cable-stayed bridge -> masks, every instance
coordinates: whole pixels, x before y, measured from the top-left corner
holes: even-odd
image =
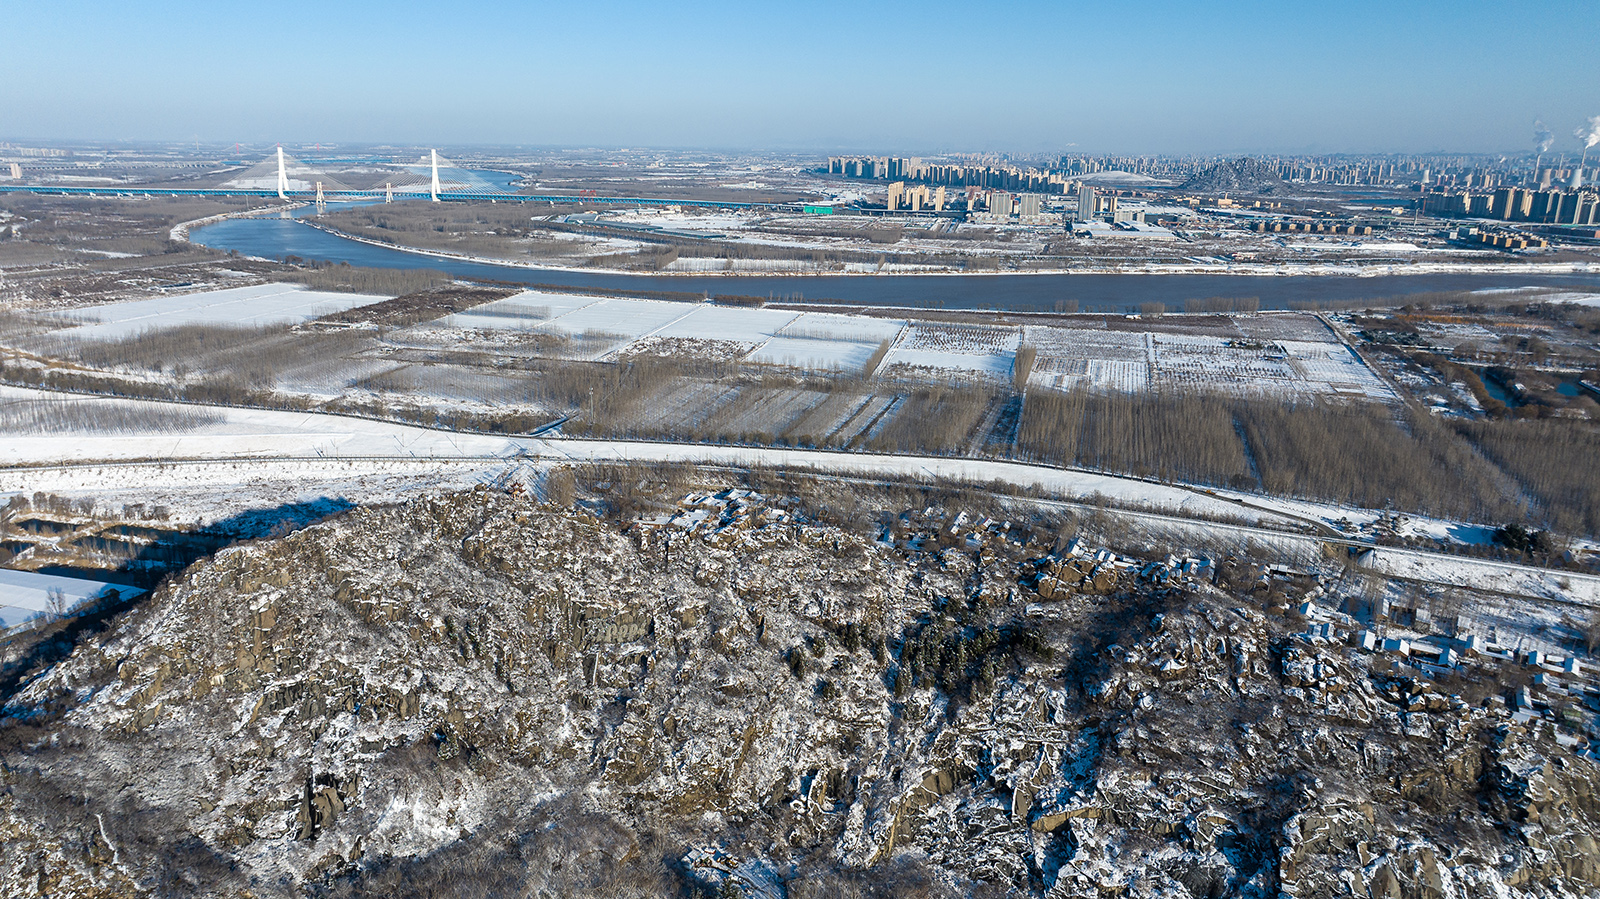
[[[432,150],[417,160],[391,163],[384,167],[394,169],[382,187],[352,188],[317,168],[284,152],[280,146],[272,156],[231,176],[214,187],[161,188],[132,185],[80,186],[52,185],[0,185],[0,193],[30,193],[52,195],[150,197],[173,196],[204,197],[251,197],[310,200],[321,204],[328,201],[380,199],[384,201],[427,199],[435,201],[504,201],[561,204],[576,203],[600,205],[673,206],[800,211],[800,203],[752,203],[664,198],[575,195],[530,195],[511,192],[476,171],[459,166]]]

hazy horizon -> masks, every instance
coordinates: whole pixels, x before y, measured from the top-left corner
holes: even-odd
[[[1307,11],[1263,3],[1145,4],[1133,14],[1074,4],[1012,3],[982,9],[951,3],[879,6],[865,22],[860,5],[820,3],[780,11],[718,2],[671,10],[628,1],[538,11],[517,4],[485,3],[451,9],[412,3],[351,3],[332,10],[297,1],[264,6],[247,14],[191,3],[117,5],[96,1],[21,8],[10,13],[10,105],[0,127],[8,140],[244,144],[371,144],[808,152],[1213,155],[1243,153],[1515,153],[1532,151],[1535,118],[1554,132],[1553,157],[1582,151],[1572,132],[1600,110],[1591,64],[1600,38],[1600,6],[1564,2],[1514,12],[1490,3],[1352,4]]]

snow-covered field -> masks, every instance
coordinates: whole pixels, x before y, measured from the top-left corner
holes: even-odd
[[[603,297],[528,291],[506,299],[479,306],[440,319],[434,324],[451,328],[493,330],[541,330],[554,318],[603,302]]]
[[[143,460],[311,456],[449,457],[499,455],[517,449],[504,438],[446,432],[336,415],[222,407],[181,406],[177,409],[203,408],[213,413],[204,423],[145,431],[128,431],[113,435],[91,432],[35,432],[14,428],[0,444],[0,466],[93,460]],[[0,401],[58,399],[60,394],[0,386]],[[98,397],[81,397],[72,401],[89,404],[123,405],[133,408],[166,404]]]
[[[890,374],[1010,377],[1018,347],[1028,343],[1039,350],[1029,383],[1036,388],[1134,392],[1157,388],[1217,390],[1283,396],[1337,395],[1389,401],[1393,392],[1313,316],[1299,313],[1238,314],[1221,324],[1239,337],[1174,334],[1167,329],[1131,330],[910,322],[859,315],[530,292],[437,320],[433,326],[487,332],[536,330],[569,336],[613,334],[619,342],[601,349],[602,359],[647,353],[702,350],[764,363],[819,370],[860,370],[885,340],[895,341],[879,370]]]
[[[913,369],[944,369],[976,372],[1003,377],[1011,371],[1022,336],[1022,329],[981,326],[915,323],[909,332],[889,353],[884,363],[886,371],[901,366]]]
[[[357,294],[314,291],[298,285],[275,283],[160,297],[144,300],[70,310],[61,314],[86,323],[61,333],[67,336],[95,340],[123,337],[148,329],[198,324],[248,326],[303,322],[326,314],[381,301],[388,297]]]
[[[1324,328],[1321,340],[1263,340],[1147,332],[1078,330],[1029,327],[1024,339],[1039,350],[1029,381],[1031,386],[1065,390],[1079,389],[1132,392],[1148,389],[1202,390],[1286,397],[1332,395],[1387,401],[1395,399],[1390,387]]]
[[[492,480],[510,464],[606,461],[674,461],[744,468],[759,466],[794,468],[855,477],[885,477],[1011,484],[1070,501],[1093,501],[1101,497],[1115,504],[1171,518],[1169,528],[1188,518],[1197,541],[1220,526],[1199,519],[1222,516],[1256,527],[1272,528],[1272,540],[1302,543],[1311,551],[1326,538],[1275,530],[1302,527],[1307,521],[1372,520],[1377,512],[1155,482],[1085,471],[995,460],[834,452],[776,447],[748,447],[610,440],[510,438],[460,434],[331,415],[204,407],[214,413],[207,423],[172,433],[15,435],[1,445],[0,496],[38,491],[100,496],[110,502],[117,493],[146,503],[164,491],[199,491],[219,509],[250,499],[269,506],[308,496],[400,497],[409,489]],[[1380,548],[1367,563],[1375,573],[1502,592],[1600,604],[1600,577],[1395,548]],[[1428,533],[1473,528],[1466,523],[1419,520],[1412,529]],[[42,392],[6,387],[0,401],[51,396]],[[132,402],[108,398],[84,398],[81,402],[111,404]],[[777,418],[785,414],[781,397],[774,397]],[[852,421],[862,418],[859,409],[845,416]]]
[[[725,305],[528,292],[436,320],[433,326],[486,332],[503,331],[539,331],[566,336],[613,335],[621,342],[603,348],[603,357],[626,356],[659,348],[682,349],[686,342],[715,341],[719,348],[730,345],[739,355],[754,361],[812,369],[860,369],[883,340],[891,339],[903,328],[904,322],[867,317]]]
[[[875,351],[877,344],[858,342],[777,336],[767,341],[748,356],[751,361],[803,369],[857,371],[863,368]]]

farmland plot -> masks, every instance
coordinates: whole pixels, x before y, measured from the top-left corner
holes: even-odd
[[[997,376],[1009,375],[1021,336],[1019,329],[965,325],[914,323],[909,331],[891,351],[885,361],[885,371],[892,373],[897,369],[958,370]]]
[[[785,388],[775,389],[751,387],[741,392],[737,400],[725,406],[712,419],[706,428],[710,433],[735,437],[742,435],[761,435],[774,436],[784,433],[791,424],[826,398],[826,394],[819,391],[800,388]]]
[[[1260,346],[1252,344],[1241,348],[1238,342],[1213,338],[1160,336],[1154,340],[1155,352],[1153,366],[1156,386],[1187,391],[1237,392],[1255,394],[1292,396],[1298,392],[1303,382],[1276,345]]]
[[[1262,340],[1289,340],[1319,342],[1327,342],[1334,339],[1333,335],[1317,316],[1298,312],[1285,313],[1274,312],[1254,315],[1237,315],[1231,317],[1241,337]]]
[[[800,317],[799,312],[707,304],[690,304],[686,314],[656,332],[663,337],[709,338],[758,344],[766,341]],[[685,304],[675,304],[682,310]]]
[[[1319,391],[1389,402],[1397,399],[1389,386],[1342,344],[1325,342],[1313,343],[1286,340],[1279,342],[1287,354],[1288,361],[1307,384],[1316,385]]]
[[[873,399],[871,395],[846,389],[833,392],[827,398],[791,423],[784,435],[809,445],[822,445],[827,443],[844,424]]]
[[[753,347],[749,342],[690,337],[672,337],[653,335],[629,343],[610,354],[612,359],[619,361],[636,356],[678,357],[703,362],[732,362],[746,357]]]
[[[282,391],[329,397],[336,396],[362,381],[394,367],[394,363],[385,359],[335,357],[314,360],[279,371],[275,386]]]
[[[809,370],[832,371],[861,371],[877,350],[877,343],[869,343],[779,336],[772,338],[748,355],[749,361]]]
[[[1450,351],[1463,344],[1477,344],[1483,346],[1496,346],[1500,337],[1494,332],[1476,323],[1440,322],[1421,322],[1417,324],[1417,331],[1427,342],[1430,347],[1439,350]]]
[[[887,395],[875,397],[871,403],[842,427],[839,433],[841,439],[845,439],[846,432],[854,431],[847,436],[853,446],[868,445],[879,437],[894,421],[897,415],[903,410],[906,400],[906,395]]]
[[[753,361],[816,370],[861,371],[883,341],[895,339],[905,326],[903,321],[825,313],[804,313],[786,325],[748,357]]]
[[[553,319],[603,301],[601,297],[526,291],[516,295],[444,317],[433,323],[441,327],[474,330],[491,330],[512,331],[541,329]]]
[[[776,333],[777,337],[792,338],[802,338],[879,344],[882,340],[895,338],[906,324],[906,321],[831,313],[807,312],[792,321]]]
[[[901,396],[890,394],[872,395],[845,419],[829,437],[842,444],[852,445],[867,441],[878,435],[888,424],[903,401]]]
[[[390,390],[414,395],[419,398],[454,403],[522,404],[528,401],[532,379],[525,375],[519,377],[502,375],[470,367],[444,364],[411,364],[382,376],[378,383]]]
[[[1156,389],[1286,397],[1343,396],[1388,401],[1394,397],[1382,381],[1318,322],[1319,340],[1264,340],[1152,332],[1106,331],[1028,327],[1024,339],[1039,351],[1028,381],[1031,386],[1066,391],[1081,390],[1130,393]]]
[[[145,330],[199,324],[249,327],[302,322],[328,314],[382,301],[387,297],[310,290],[295,284],[272,283],[67,310],[60,315],[85,323],[63,332],[64,336],[88,340],[103,340],[130,336]]]
[[[551,318],[542,327],[547,330],[572,335],[598,332],[635,339],[651,334],[694,312],[696,305],[661,301],[607,298]]]
[[[634,424],[644,433],[691,433],[699,430],[712,415],[736,398],[740,391],[739,387],[696,380],[664,385],[662,390],[650,399],[637,414]]]
[[[1027,327],[1024,334],[1024,341],[1037,348],[1037,357],[1029,379],[1030,386],[1061,390],[1087,389],[1138,392],[1149,387],[1149,349],[1146,334],[1137,332]]]

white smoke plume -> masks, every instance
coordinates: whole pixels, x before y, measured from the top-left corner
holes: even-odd
[[[1554,134],[1540,121],[1536,120],[1534,124],[1534,140],[1537,153],[1541,155],[1549,150],[1554,141]]]
[[[1574,130],[1574,136],[1583,142],[1585,150],[1600,143],[1600,115],[1589,118],[1587,125]]]

